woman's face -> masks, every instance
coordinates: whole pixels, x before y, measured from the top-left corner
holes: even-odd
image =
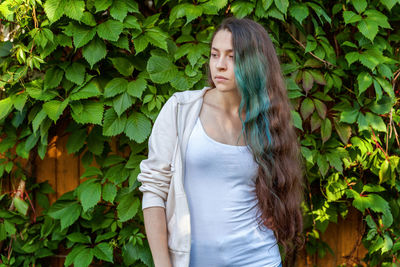
[[[210,71],[212,79],[215,85],[218,90],[226,91],[231,90],[237,90],[236,82],[234,72],[234,53],[232,45],[232,35],[230,31],[226,30],[221,30],[216,33],[212,42],[211,50],[211,54],[209,64]]]

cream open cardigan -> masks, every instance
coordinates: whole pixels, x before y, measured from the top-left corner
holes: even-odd
[[[143,184],[138,188],[143,194],[142,205],[142,209],[155,206],[164,207],[166,211],[167,226],[168,232],[168,245],[173,267],[188,267],[190,258],[191,233],[189,207],[183,184],[185,154],[188,141],[191,132],[199,115],[205,92],[211,88],[206,86],[201,90],[191,90],[174,93],[167,101],[162,108],[154,124],[148,143],[148,158],[139,163],[141,172],[136,179]]]

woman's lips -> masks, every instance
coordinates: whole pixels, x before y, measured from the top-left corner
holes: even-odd
[[[224,77],[220,76],[216,76],[215,79],[216,81],[220,82],[223,81],[221,82],[226,81],[228,80],[228,79]]]

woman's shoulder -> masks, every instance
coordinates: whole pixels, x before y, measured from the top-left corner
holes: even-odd
[[[201,99],[207,90],[212,89],[209,87],[203,87],[202,89],[192,90],[188,90],[184,91],[176,92],[172,95],[176,97],[178,103],[190,103],[197,100]]]

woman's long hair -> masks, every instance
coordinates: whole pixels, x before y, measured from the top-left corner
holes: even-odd
[[[301,205],[303,198],[302,182],[303,172],[301,161],[299,145],[291,116],[291,106],[288,98],[284,79],[281,72],[280,63],[273,44],[266,30],[259,24],[247,18],[239,19],[230,17],[223,20],[212,36],[212,42],[217,32],[221,30],[227,30],[231,32],[234,52],[234,70],[237,86],[241,96],[241,102],[239,108],[239,116],[242,122],[242,131],[246,142],[253,154],[254,159],[259,165],[256,183],[256,193],[258,201],[258,221],[274,231],[277,242],[281,244],[285,252],[289,253],[303,245],[304,241],[302,234],[303,223]],[[211,87],[215,87],[209,69],[208,72],[208,81]],[[245,107],[246,117],[244,121],[240,115]]]

